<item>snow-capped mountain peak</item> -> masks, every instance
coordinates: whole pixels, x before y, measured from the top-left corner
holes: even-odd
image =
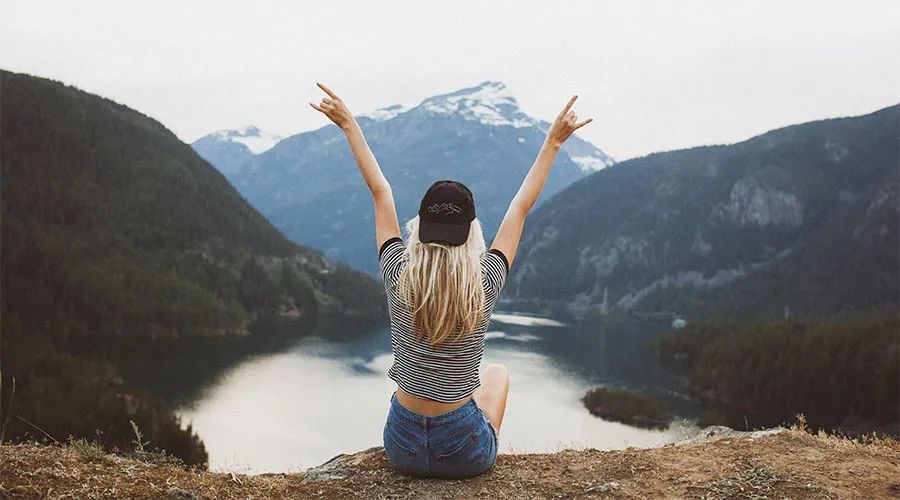
[[[500,81],[488,81],[452,92],[413,101],[394,100],[394,104],[358,116],[370,146],[391,183],[399,213],[413,213],[419,204],[422,188],[437,179],[451,177],[472,186],[479,201],[480,220],[486,232],[495,231],[530,162],[538,152],[550,123],[526,115],[509,89]],[[366,197],[359,196],[360,181],[347,173],[353,162],[346,142],[334,125],[320,120],[318,128],[287,137],[269,153],[255,156],[245,147],[234,142],[221,142],[210,136],[194,143],[195,150],[223,173],[255,207],[291,238],[323,251],[328,256],[377,275],[377,264],[373,265],[367,248],[371,219],[358,215],[372,212]],[[545,200],[598,169],[613,163],[612,159],[588,142],[574,135],[563,146],[542,192]]]
[[[278,143],[283,137],[263,131],[254,126],[250,125],[241,129],[229,129],[217,131],[211,134],[216,140],[226,142],[233,142],[242,144],[248,148],[250,152],[256,155],[260,154],[270,149]]]
[[[456,114],[467,120],[476,121],[486,125],[505,125],[519,128],[533,126],[536,121],[523,113],[519,108],[516,99],[503,83],[498,81],[485,81],[475,87],[465,88],[449,94],[439,95],[425,99],[419,106],[431,113],[438,115],[451,115]]]

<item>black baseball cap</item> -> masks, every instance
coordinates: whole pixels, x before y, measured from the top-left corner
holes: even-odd
[[[426,192],[421,202],[419,212],[419,241],[424,242],[433,242],[446,244],[452,246],[462,245],[467,241],[471,223],[476,217],[473,197],[471,191],[460,182],[445,179],[436,181]]]

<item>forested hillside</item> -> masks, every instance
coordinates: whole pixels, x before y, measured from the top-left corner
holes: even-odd
[[[858,312],[896,311],[898,300],[898,185],[898,151],[900,147],[900,105],[862,116],[819,121],[778,129],[734,145],[708,146],[651,155],[618,163],[573,184],[541,205],[528,219],[522,243],[501,302],[520,307],[534,307],[558,314],[605,315],[628,312],[702,316],[761,317],[842,316]]]
[[[382,289],[373,278],[332,262],[320,252],[291,243],[240,196],[218,172],[159,123],[127,107],[55,82],[26,75],[2,72],[2,82],[2,278],[3,333],[152,335],[221,334],[242,332],[251,318],[267,312],[305,316],[334,313],[383,314]]]
[[[657,352],[662,359],[684,372],[689,392],[699,399],[726,405],[731,408],[779,421],[788,421],[798,413],[803,413],[811,424],[848,433],[863,434],[874,430],[896,436],[900,428],[900,378],[900,345],[898,341],[899,324],[896,312],[849,322],[806,322],[784,321],[736,323],[728,322],[693,323],[681,330],[668,333],[657,340]],[[709,415],[713,419],[721,418],[732,425],[740,425],[723,416]]]

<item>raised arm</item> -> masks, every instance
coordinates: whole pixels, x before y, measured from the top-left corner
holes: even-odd
[[[533,165],[526,176],[521,186],[511,202],[490,248],[500,250],[507,258],[511,267],[519,243],[526,216],[533,206],[542,190],[554,160],[563,144],[571,135],[574,131],[592,121],[592,117],[580,123],[575,122],[577,118],[574,112],[570,110],[578,95],[571,98],[563,110],[556,118],[550,128]]]
[[[383,243],[393,237],[401,237],[400,229],[391,187],[381,170],[357,122],[350,112],[345,103],[336,94],[323,84],[316,83],[329,97],[323,98],[320,105],[308,103],[315,109],[323,113],[344,132],[360,172],[372,194],[374,202],[376,231],[376,248],[380,249]]]

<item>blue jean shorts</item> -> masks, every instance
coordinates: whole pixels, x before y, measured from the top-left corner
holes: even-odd
[[[390,408],[383,432],[384,447],[389,463],[401,473],[415,477],[466,478],[481,474],[491,469],[495,463],[498,441],[497,436],[485,413],[476,404],[474,398],[461,407],[446,413],[434,416],[419,415],[400,404],[394,392],[391,397]]]

